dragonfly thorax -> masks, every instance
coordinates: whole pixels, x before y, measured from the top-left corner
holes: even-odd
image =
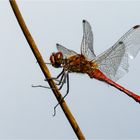
[[[65,62],[62,66],[65,70],[70,72],[85,73],[90,73],[88,72],[93,71],[97,68],[97,64],[87,60],[85,57],[85,56],[78,54],[73,56],[72,56],[65,60]]]
[[[52,53],[52,55],[50,57],[50,61],[53,67],[54,66],[56,68],[57,68],[61,67],[63,60],[63,54],[60,52],[56,52],[58,53]]]

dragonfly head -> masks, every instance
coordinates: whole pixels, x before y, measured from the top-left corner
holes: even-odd
[[[63,54],[60,52],[56,52],[58,53],[52,53],[51,57],[50,55],[50,59],[52,66],[54,66],[56,68],[62,67],[61,66],[61,65],[63,61]]]

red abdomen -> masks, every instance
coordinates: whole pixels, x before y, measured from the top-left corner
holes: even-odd
[[[96,69],[95,70],[87,74],[92,78],[93,78],[103,81],[116,88],[128,95],[129,97],[133,98],[136,102],[140,103],[140,96],[130,91],[118,84],[113,81],[105,76],[100,70]]]
[[[87,74],[91,77],[89,78],[94,78],[102,81],[106,81],[106,79],[109,79],[98,69],[96,69],[92,71]]]

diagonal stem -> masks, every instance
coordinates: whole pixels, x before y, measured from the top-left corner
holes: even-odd
[[[28,43],[33,53],[36,58],[39,65],[46,79],[48,79],[48,82],[54,94],[58,101],[59,102],[61,101],[62,97],[62,96],[59,91],[53,80],[51,79],[51,75],[38,49],[28,29],[20,12],[15,0],[9,0],[10,3],[14,13],[21,28]],[[60,105],[64,113],[72,127],[74,131],[78,138],[79,139],[85,139],[85,138],[76,121],[74,117],[70,111],[65,101],[63,100]]]

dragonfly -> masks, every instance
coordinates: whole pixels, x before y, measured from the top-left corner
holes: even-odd
[[[87,74],[90,78],[94,78],[98,80],[106,83],[116,88],[124,93],[133,99],[137,102],[140,103],[140,96],[128,90],[117,83],[115,82],[118,80],[122,77],[128,72],[129,66],[129,60],[134,59],[138,53],[140,49],[140,25],[137,25],[133,27],[127,32],[111,47],[99,55],[96,56],[94,52],[93,45],[94,42],[92,29],[88,21],[84,20],[83,21],[83,36],[81,46],[81,53],[79,54],[72,50],[68,49],[60,44],[56,44],[56,45],[58,52],[53,52],[50,57],[50,61],[52,66],[56,68],[62,68],[62,71],[57,77],[51,78],[57,81],[60,81],[56,84],[59,85],[59,89],[61,89],[66,82],[67,84],[67,89],[66,93],[61,100],[54,108],[54,113],[56,108],[67,95],[69,92],[69,73],[78,73]]]

